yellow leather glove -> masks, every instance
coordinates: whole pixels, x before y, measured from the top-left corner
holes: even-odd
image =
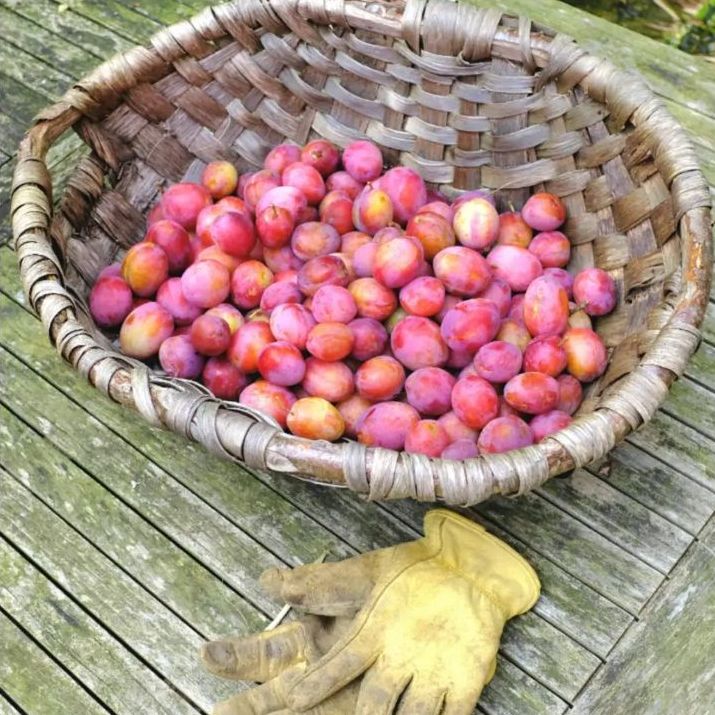
[[[405,715],[471,713],[483,688],[495,672],[495,658],[503,626],[508,619],[529,609],[539,597],[539,581],[534,571],[522,557],[478,525],[448,510],[430,511],[425,518],[425,538],[336,563],[303,566],[291,571],[275,570],[266,573],[263,581],[271,592],[298,609],[325,616],[339,617],[341,634],[325,654],[314,658],[320,647],[302,655],[297,664],[291,660],[288,668],[278,665],[279,674],[263,686],[274,696],[273,702],[262,702],[263,709],[226,711],[233,713],[266,713],[321,712],[337,715],[344,712],[378,715],[396,712]],[[330,709],[336,697],[347,710]],[[348,617],[359,608],[354,620]],[[353,697],[359,681],[356,703]]]

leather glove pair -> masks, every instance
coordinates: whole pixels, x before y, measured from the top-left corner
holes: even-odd
[[[215,715],[291,715],[299,712],[314,715],[470,715],[484,687],[494,674],[500,636],[507,620],[530,609],[538,599],[540,585],[534,570],[521,556],[477,524],[450,511],[439,509],[426,513],[423,538],[334,563],[308,565],[289,570],[271,569],[260,580],[267,593],[305,614],[300,620],[249,637],[235,637],[206,644],[201,653],[206,669],[220,676],[263,683],[216,706]]]

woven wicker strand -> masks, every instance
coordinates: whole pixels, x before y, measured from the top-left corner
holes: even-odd
[[[148,47],[137,47],[101,65],[40,114],[20,146],[12,193],[13,234],[25,291],[62,357],[111,399],[229,459],[324,484],[346,486],[370,499],[410,498],[468,505],[497,494],[518,496],[558,474],[601,458],[630,432],[650,419],[698,345],[712,267],[709,191],[692,146],[682,129],[640,80],[529,20],[446,0],[377,1],[341,0],[245,0],[211,8],[154,36]],[[570,215],[565,229],[572,242],[572,270],[596,264],[611,273],[620,294],[615,312],[597,321],[596,328],[611,352],[607,373],[589,387],[578,418],[566,429],[532,447],[456,463],[356,444],[312,442],[286,434],[271,419],[235,403],[221,402],[196,383],[171,379],[117,353],[91,322],[85,300],[98,271],[143,237],[146,212],[169,182],[196,179],[206,162],[223,157],[246,171],[257,168],[270,148],[283,140],[301,144],[317,135],[342,145],[365,136],[380,144],[389,162],[413,167],[449,197],[479,186],[496,190],[500,205],[520,205],[533,190],[549,190],[562,197]],[[49,147],[70,127],[79,133],[92,152],[77,165],[55,214],[46,157]]]

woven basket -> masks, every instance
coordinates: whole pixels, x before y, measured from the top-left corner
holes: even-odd
[[[252,467],[351,488],[374,499],[406,497],[471,505],[496,494],[521,494],[552,477],[603,456],[628,433],[650,419],[697,346],[700,325],[708,298],[711,263],[709,192],[692,147],[682,129],[641,81],[579,48],[573,41],[521,18],[448,1],[242,0],[211,8],[152,37],[151,44],[116,56],[76,84],[58,103],[41,113],[20,147],[12,204],[15,243],[26,292],[62,356],[111,399],[138,410],[149,422],[182,433],[216,453]],[[168,378],[120,355],[89,319],[85,299],[97,273],[143,237],[146,212],[169,182],[196,179],[205,163],[220,157],[237,163],[241,170],[255,170],[271,147],[286,140],[301,144],[317,135],[341,145],[365,136],[380,144],[389,163],[408,165],[449,196],[481,186],[495,189],[502,208],[510,202],[518,206],[536,189],[562,196],[570,215],[565,230],[572,242],[572,270],[597,265],[616,280],[620,300],[615,311],[595,324],[611,355],[606,375],[589,387],[579,416],[571,426],[532,447],[457,463],[344,442],[328,443],[294,437],[236,403],[218,401],[195,383]],[[92,150],[76,167],[56,212],[45,158],[48,148],[72,127]]]

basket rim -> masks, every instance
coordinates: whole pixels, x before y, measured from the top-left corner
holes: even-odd
[[[583,74],[578,83],[607,106],[618,107],[620,123],[642,126],[656,151],[655,160],[675,201],[678,232],[681,238],[682,288],[671,300],[673,312],[640,362],[592,412],[579,417],[567,428],[531,446],[502,454],[484,454],[460,463],[347,442],[330,443],[304,439],[281,431],[271,420],[243,406],[214,398],[198,383],[160,376],[141,363],[101,346],[78,319],[78,302],[65,284],[61,262],[51,240],[52,182],[45,160],[48,149],[68,129],[85,117],[103,117],[114,100],[141,81],[153,81],[173,70],[173,62],[187,54],[180,41],[200,37],[204,42],[235,34],[238,24],[290,29],[285,17],[292,12],[299,21],[373,30],[404,40],[413,52],[419,52],[428,0],[374,3],[383,13],[375,14],[358,0],[341,0],[328,12],[302,0],[255,1],[217,5],[155,34],[146,46],[137,46],[106,61],[69,90],[58,102],[41,112],[21,142],[13,179],[11,209],[14,242],[25,291],[62,357],[113,400],[137,410],[149,422],[181,433],[222,456],[251,467],[265,469],[332,486],[346,486],[373,499],[410,497],[456,504],[474,504],[496,494],[519,495],[555,476],[603,457],[615,444],[652,417],[699,344],[701,324],[708,301],[712,258],[709,190],[688,135],[641,80],[584,51],[565,36],[497,10],[467,9],[494,24],[490,44],[525,62],[537,62],[545,79],[555,77],[567,70]],[[503,17],[518,29],[497,27]],[[668,137],[668,147],[656,143],[659,134]]]

